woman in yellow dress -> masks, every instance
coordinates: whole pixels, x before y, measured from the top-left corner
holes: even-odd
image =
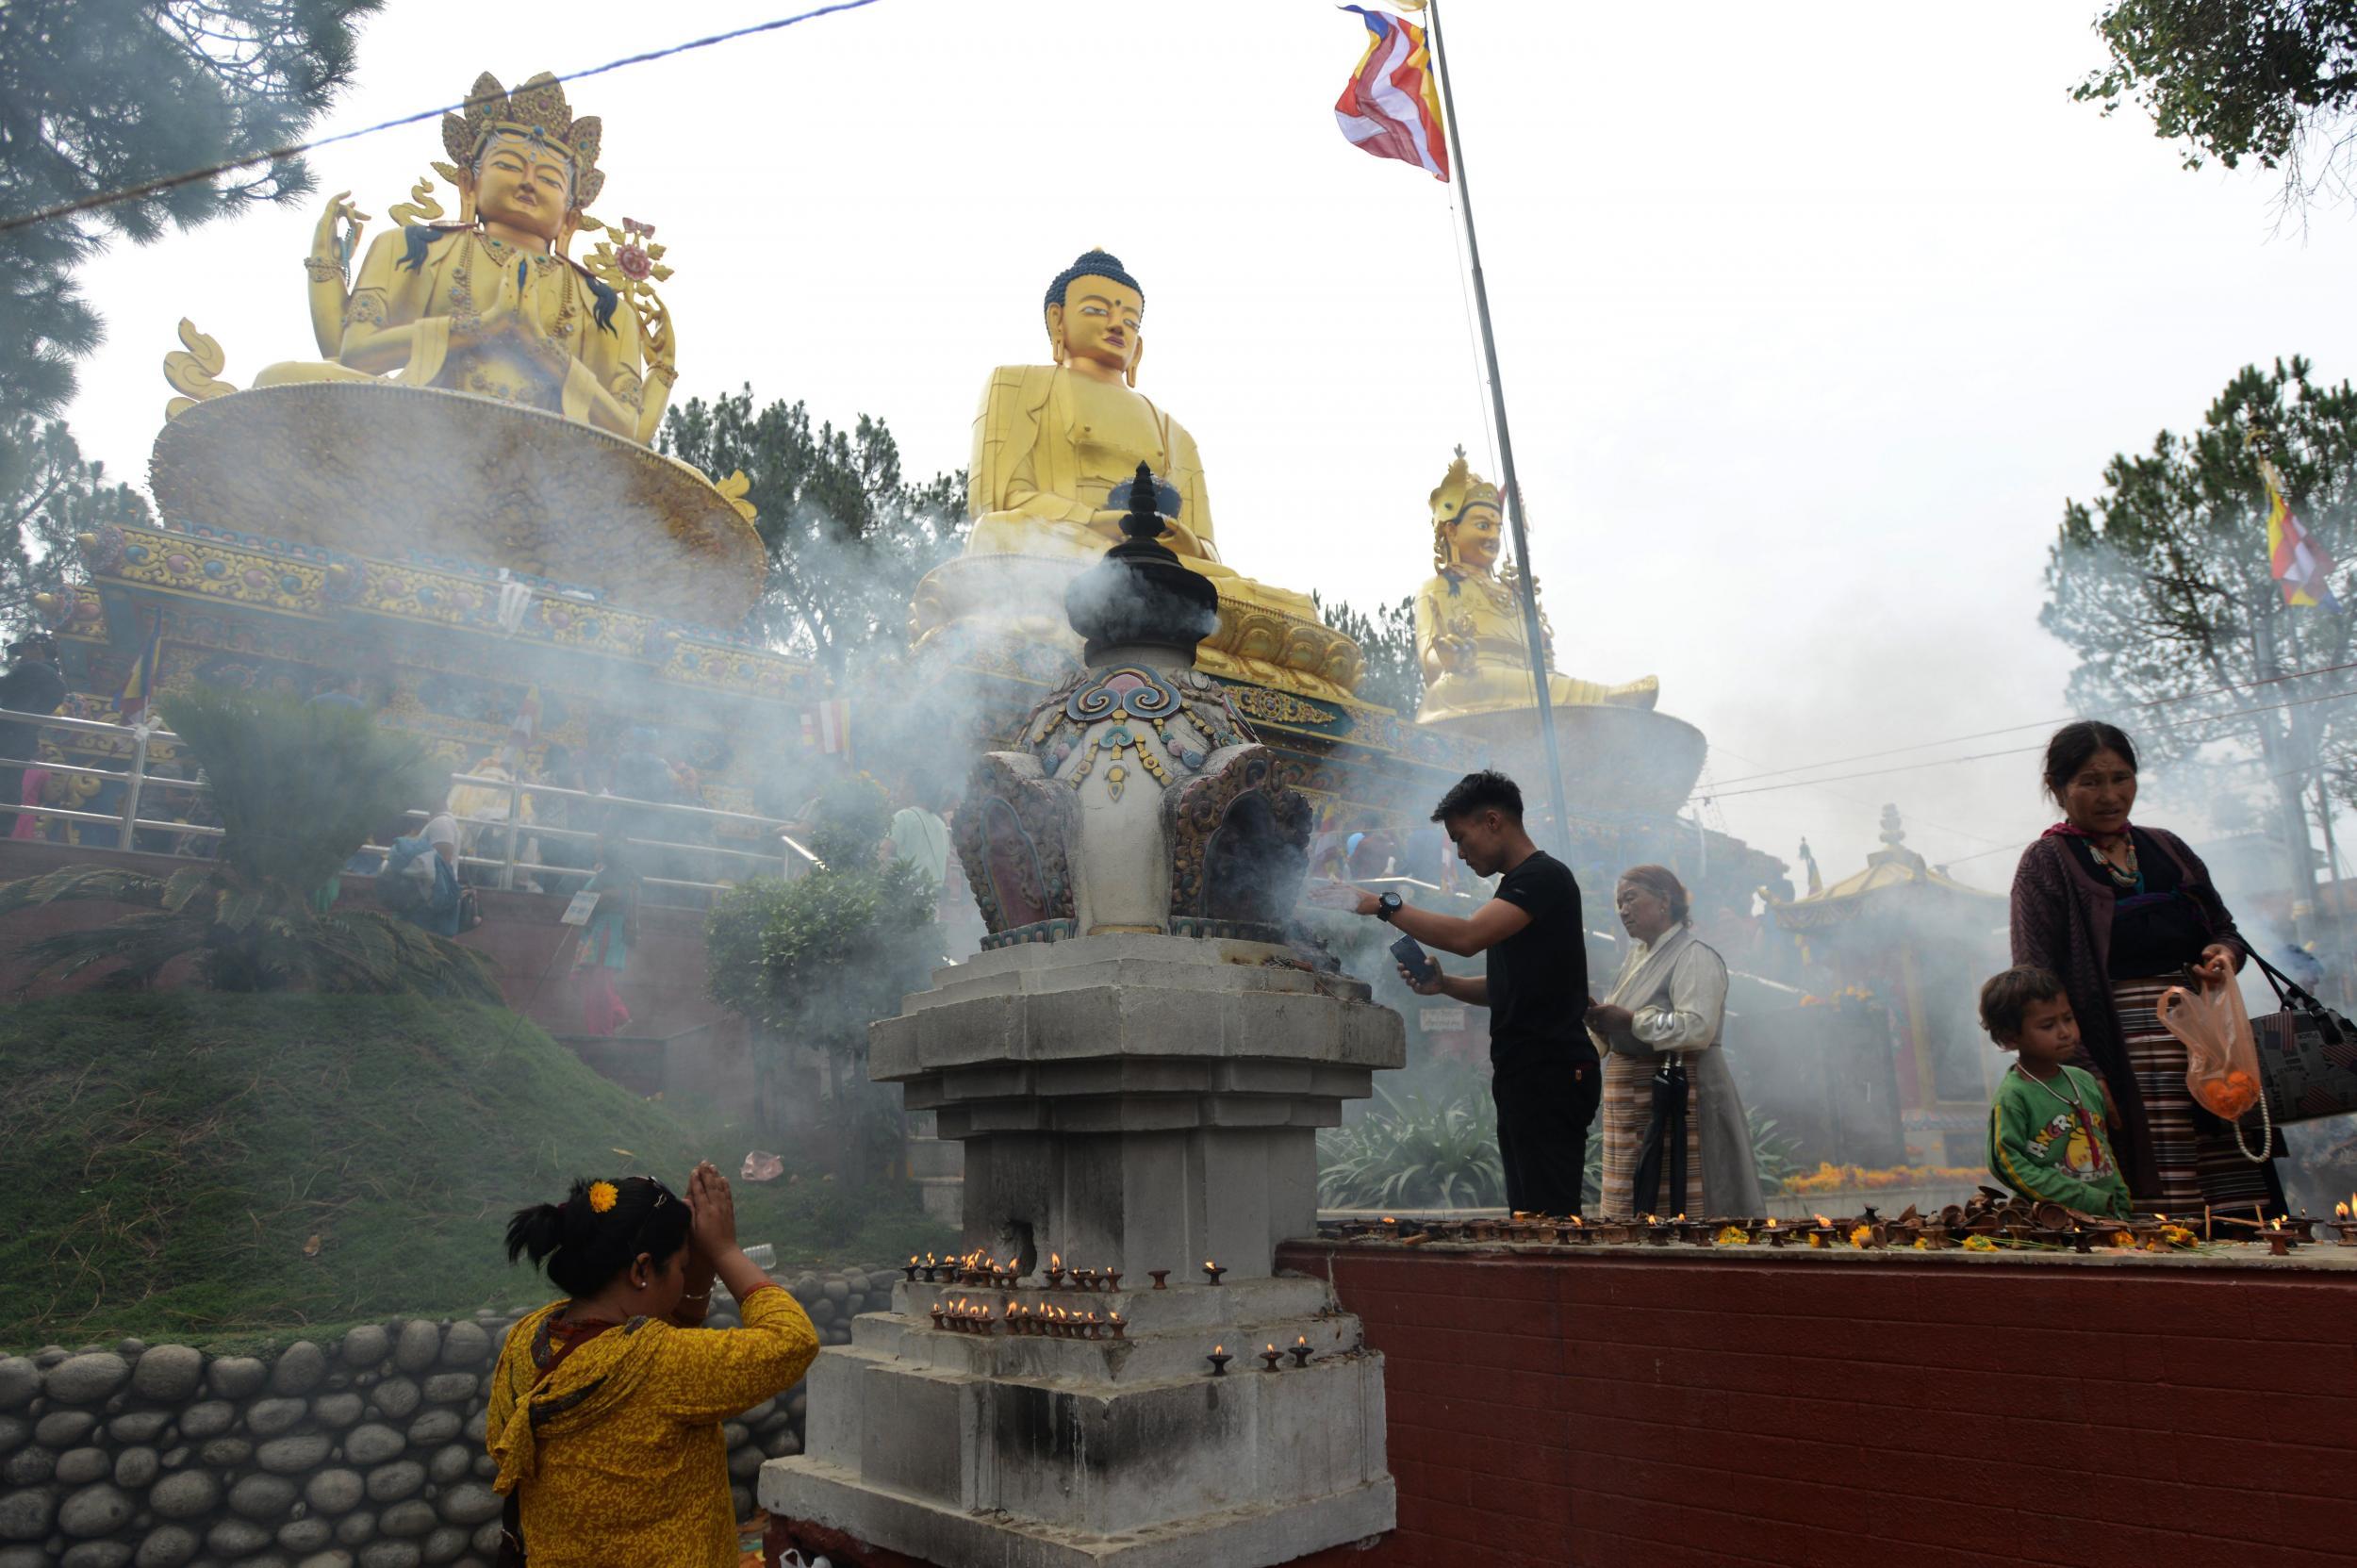
[[[817,1352],[817,1334],[801,1308],[738,1247],[729,1182],[707,1162],[692,1174],[685,1201],[649,1177],[575,1182],[566,1201],[518,1210],[506,1232],[511,1262],[528,1253],[569,1296],[525,1316],[507,1336],[486,1410],[487,1448],[498,1467],[495,1488],[509,1498],[502,1561],[552,1568],[730,1568],[740,1559],[721,1422],[799,1382]],[[716,1277],[738,1302],[744,1328],[716,1332],[701,1328]]]

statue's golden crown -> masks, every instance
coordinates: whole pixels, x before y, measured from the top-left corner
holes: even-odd
[[[1442,484],[1430,493],[1432,516],[1436,526],[1457,520],[1468,505],[1482,503],[1496,507],[1499,503],[1499,492],[1492,484],[1471,471],[1464,452],[1460,447]]]
[[[584,211],[601,191],[604,175],[595,165],[602,146],[602,121],[594,115],[574,119],[559,81],[550,73],[537,73],[510,93],[488,71],[477,77],[460,114],[444,114],[441,126],[444,146],[453,163],[435,165],[436,172],[458,184],[461,170],[470,171],[487,138],[496,133],[516,134],[556,145],[571,157],[575,172],[572,210]]]

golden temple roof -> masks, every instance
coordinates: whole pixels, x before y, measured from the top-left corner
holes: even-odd
[[[1886,805],[1881,817],[1883,849],[1870,854],[1865,870],[1791,902],[1772,905],[1779,927],[1788,931],[1814,930],[1855,920],[1873,907],[1915,888],[1917,897],[1953,899],[1970,905],[1989,905],[1992,914],[2006,901],[2004,896],[1965,883],[1930,866],[1920,853],[1904,847],[1904,834],[1896,805]]]

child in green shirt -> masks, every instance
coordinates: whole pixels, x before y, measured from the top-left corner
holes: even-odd
[[[2000,1181],[2034,1200],[2051,1200],[2085,1213],[2125,1218],[2130,1213],[2130,1195],[2109,1147],[2106,1129],[2117,1119],[2107,1088],[2094,1075],[2069,1064],[2080,1042],[2077,1023],[2060,981],[2043,968],[2024,966],[2004,971],[1986,982],[1979,998],[1982,1023],[1998,1046],[2017,1055],[1997,1087],[1990,1112],[1986,1153],[1991,1172]]]

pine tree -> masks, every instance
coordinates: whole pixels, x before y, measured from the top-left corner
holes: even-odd
[[[9,0],[0,7],[0,222],[294,143],[352,74],[357,20],[378,8],[383,0]],[[74,273],[113,232],[143,243],[258,203],[288,200],[310,190],[313,178],[299,159],[282,159],[0,231],[0,426],[58,410],[74,394],[74,361],[95,349],[104,330],[98,311],[76,290]]]

